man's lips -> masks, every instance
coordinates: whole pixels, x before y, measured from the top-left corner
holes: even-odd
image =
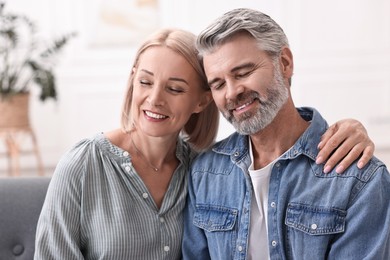
[[[234,109],[234,110],[239,111],[244,109],[249,105],[253,103],[253,99],[251,102],[248,102]]]
[[[254,99],[249,101],[248,101],[245,103],[241,105],[230,109],[233,113],[233,111],[236,112],[240,112],[246,110],[246,108],[247,108],[251,105],[253,104],[256,99]]]

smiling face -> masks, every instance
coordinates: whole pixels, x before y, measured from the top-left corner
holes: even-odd
[[[133,80],[133,98],[131,108],[132,117],[136,128],[149,135],[156,136],[178,135],[181,130],[193,113],[198,113],[204,109],[211,97],[209,92],[202,90],[200,86],[201,82],[192,66],[180,55],[167,47],[155,46],[147,49],[142,53],[136,66],[133,70],[134,75]]]
[[[227,120],[231,123],[240,134],[245,134],[249,135],[254,134],[263,129],[271,123],[281,108],[286,102],[289,96],[288,85],[287,78],[283,76],[280,66],[279,59],[274,60],[265,52],[259,49],[254,38],[244,33],[240,33],[218,47],[212,52],[204,55],[204,67],[214,100],[219,109]]]

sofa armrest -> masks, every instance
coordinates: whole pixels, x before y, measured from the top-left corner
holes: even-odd
[[[9,177],[1,178],[0,179],[0,259],[33,259],[36,227],[41,210],[50,180],[50,177],[25,177],[21,178]]]

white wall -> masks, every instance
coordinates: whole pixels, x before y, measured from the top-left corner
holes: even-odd
[[[295,70],[292,89],[297,106],[316,106],[331,124],[341,118],[353,117],[363,122],[377,146],[377,154],[390,165],[390,80],[390,19],[387,13],[390,8],[390,0],[346,0],[342,1],[294,0],[241,0],[194,1],[186,0],[159,0],[161,26],[181,27],[197,33],[210,22],[227,10],[238,7],[248,7],[258,9],[270,15],[283,27],[289,39],[295,58]],[[99,0],[70,0],[66,1],[54,0],[13,0],[7,2],[7,9],[24,12],[39,22],[43,36],[51,37],[75,30],[80,34],[68,47],[63,56],[58,71],[59,101],[42,103],[32,99],[32,124],[36,131],[46,167],[54,167],[60,157],[69,147],[82,138],[90,136],[98,132],[116,128],[119,124],[119,115],[123,94],[136,46],[130,47],[90,47],[89,42]],[[225,137],[234,130],[222,119],[219,138]],[[22,167],[34,167],[35,163],[31,158],[26,158],[21,161]],[[5,161],[0,159],[0,172],[5,170]]]

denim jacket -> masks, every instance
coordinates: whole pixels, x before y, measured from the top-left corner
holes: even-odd
[[[268,213],[268,235],[270,259],[390,259],[390,175],[385,165],[374,157],[361,171],[354,163],[341,176],[334,171],[327,174],[323,174],[323,165],[316,165],[315,159],[318,152],[317,147],[321,136],[328,126],[326,122],[316,110],[309,108],[302,108],[298,111],[304,119],[311,122],[310,126],[290,149],[278,159],[272,170],[269,186]],[[249,235],[251,201],[254,197],[253,187],[247,170],[250,163],[248,147],[248,137],[236,133],[216,144],[211,150],[201,154],[195,160],[190,170],[188,203],[185,213],[185,224],[183,242],[183,258],[204,260],[209,259],[223,260],[247,258],[248,239]]]

